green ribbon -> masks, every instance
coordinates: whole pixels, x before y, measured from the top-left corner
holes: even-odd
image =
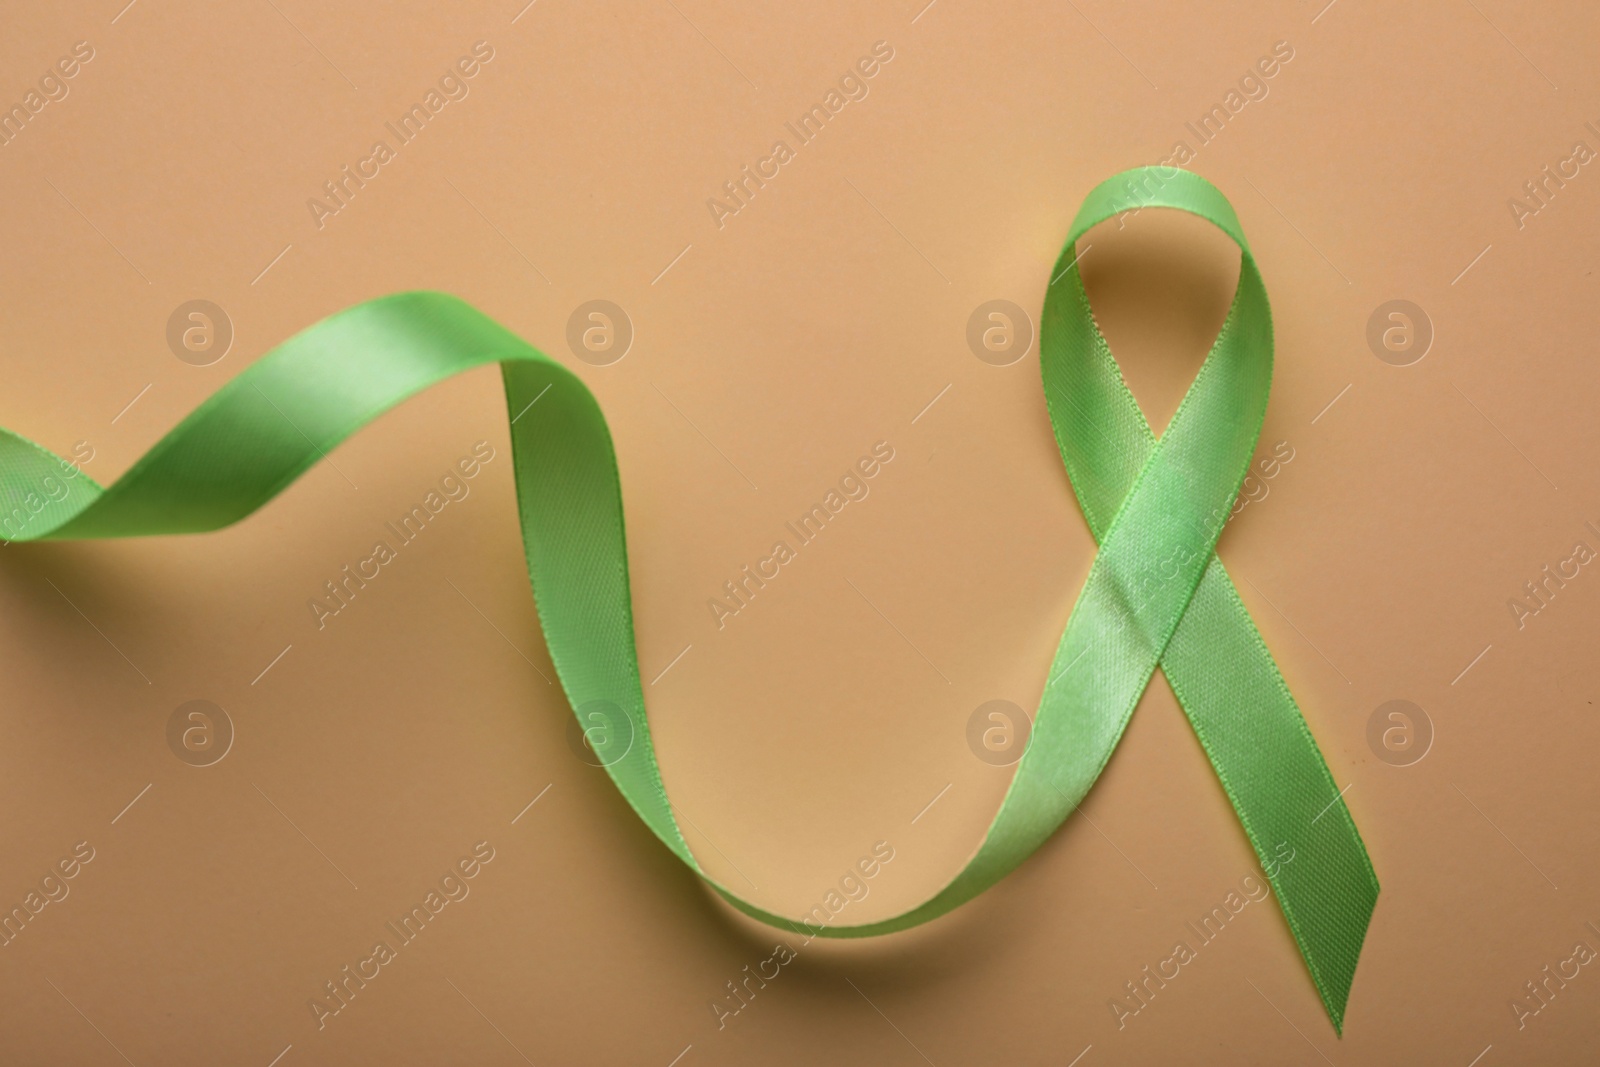
[[[1093,189],[1077,215],[1046,296],[1041,327],[1041,365],[1048,411],[1071,483],[1100,547],[1057,648],[1026,748],[995,819],[964,868],[931,899],[896,917],[858,925],[816,925],[767,912],[708,876],[686,844],[659,775],[636,659],[619,476],[607,424],[593,395],[573,373],[460,300],[434,292],[401,293],[356,305],[307,329],[266,354],[204,402],[107,489],[82,476],[63,478],[67,460],[0,429],[0,500],[22,502],[0,520],[0,535],[18,541],[172,534],[217,530],[253,513],[354,432],[401,401],[454,374],[493,362],[502,366],[527,567],[551,658],[579,721],[627,720],[627,729],[590,733],[596,752],[623,795],[666,846],[738,909],[773,926],[811,936],[862,937],[906,929],[942,915],[992,886],[1031,855],[1075,809],[1104,768],[1156,666],[1164,670],[1256,851],[1337,1031],[1379,887],[1360,837],[1297,706],[1213,548],[1256,449],[1270,387],[1274,347],[1267,295],[1234,211],[1218,190],[1191,172],[1153,166],[1125,172]],[[1226,322],[1180,407],[1159,439],[1152,433],[1095,324],[1076,265],[1075,243],[1090,227],[1124,211],[1173,207],[1209,220],[1242,251],[1238,287]]]

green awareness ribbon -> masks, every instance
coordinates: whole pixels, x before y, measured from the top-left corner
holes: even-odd
[[[0,518],[0,536],[13,541],[139,536],[214,531],[251,515],[367,422],[444,378],[490,363],[501,366],[527,568],[550,655],[579,721],[624,717],[628,728],[593,732],[594,750],[624,797],[667,847],[738,910],[773,926],[806,936],[865,937],[907,929],[944,914],[989,888],[1029,857],[1077,807],[1105,766],[1157,665],[1165,672],[1262,863],[1335,1029],[1339,1029],[1379,886],[1357,830],[1290,692],[1213,548],[1253,457],[1270,391],[1274,349],[1268,298],[1236,215],[1217,188],[1186,170],[1156,167],[1131,170],[1095,187],[1079,210],[1047,291],[1040,331],[1040,360],[1048,412],[1070,480],[1099,548],[1049,669],[1028,744],[993,823],[963,869],[929,900],[895,917],[854,926],[782,917],[742,898],[703,870],[682,835],[660,777],[636,657],[620,481],[609,430],[596,399],[572,372],[459,299],[436,292],[404,292],[358,304],[315,324],[268,352],[203,403],[111,485],[103,489],[56,454],[0,429],[0,500],[25,502]],[[1153,435],[1094,322],[1076,264],[1075,241],[1097,223],[1142,208],[1176,208],[1210,221],[1239,245],[1238,287],[1224,326],[1165,433]]]

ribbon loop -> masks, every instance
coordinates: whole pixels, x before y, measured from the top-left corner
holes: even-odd
[[[1270,384],[1273,350],[1269,301],[1232,205],[1205,179],[1175,168],[1149,167],[1120,174],[1091,191],[1075,220],[1047,295],[1041,329],[1041,364],[1052,427],[1079,503],[1105,556],[1143,471],[1165,452],[1173,464],[1190,473],[1196,460],[1180,455],[1192,447],[1233,449],[1246,429],[1253,452]],[[1200,559],[1203,571],[1159,663],[1223,785],[1270,882],[1336,1031],[1342,1028],[1344,1010],[1379,885],[1353,821],[1280,672],[1212,545],[1239,488],[1206,503],[1191,483],[1167,500],[1174,508],[1145,532],[1166,529],[1161,549]],[[1095,224],[1147,208],[1176,208],[1206,219],[1227,234],[1242,252],[1238,286],[1230,313],[1190,392],[1158,442],[1094,322],[1076,264],[1074,243]],[[1131,596],[1137,605],[1152,587],[1175,581],[1182,568],[1145,555]],[[1180,439],[1180,421],[1192,400],[1206,405],[1198,434]],[[1227,380],[1200,399],[1201,383],[1215,362]]]

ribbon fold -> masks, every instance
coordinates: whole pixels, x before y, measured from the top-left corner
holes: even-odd
[[[1031,855],[1075,809],[1105,766],[1154,670],[1160,665],[1197,734],[1272,885],[1330,1018],[1338,1031],[1379,887],[1352,818],[1282,677],[1213,548],[1254,454],[1270,390],[1274,346],[1267,294],[1234,211],[1210,182],[1177,168],[1146,167],[1116,176],[1092,190],[1076,217],[1045,297],[1039,355],[1048,412],[1073,489],[1100,547],[1058,645],[1027,747],[995,818],[966,866],[937,894],[904,914],[867,924],[820,927],[769,912],[709,877],[686,844],[659,775],[635,652],[620,480],[608,427],[594,396],[573,373],[457,298],[434,292],[401,293],[356,305],[308,328],[260,358],[196,409],[108,488],[79,474],[60,497],[41,493],[67,461],[19,436],[0,429],[0,499],[30,501],[26,520],[11,540],[103,538],[210,531],[248,517],[359,428],[407,398],[454,374],[494,362],[501,366],[509,417],[541,399],[536,414],[510,422],[510,436],[527,567],[550,654],[572,708],[602,707],[627,718],[630,729],[596,741],[596,753],[626,800],[669,849],[738,909],[775,927],[812,936],[863,937],[903,930],[944,914],[992,886]],[[1215,224],[1242,252],[1238,286],[1227,320],[1182,403],[1159,439],[1146,422],[1093,319],[1076,264],[1075,243],[1089,228],[1121,212],[1149,207],[1181,209]]]

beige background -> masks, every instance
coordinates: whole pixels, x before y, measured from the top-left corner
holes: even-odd
[[[1,422],[62,452],[90,441],[89,474],[109,483],[195,405],[285,336],[350,303],[408,287],[454,291],[579,370],[607,410],[623,467],[642,669],[665,780],[707,868],[770,908],[804,910],[879,839],[897,850],[856,916],[886,916],[922,900],[960,868],[1008,781],[966,748],[966,719],[986,699],[1032,703],[1094,549],[1050,439],[1034,352],[1007,368],[980,363],[964,341],[972,309],[1005,298],[1035,314],[1072,213],[1095,181],[1161,157],[1280,40],[1295,56],[1192,162],[1236,204],[1274,300],[1279,365],[1261,450],[1287,440],[1296,456],[1226,531],[1220,548],[1356,815],[1383,885],[1341,1039],[1334,1036],[1275,904],[1252,906],[1121,1031],[1106,1003],[1255,867],[1245,836],[1160,676],[1086,805],[1021,871],[960,912],[914,932],[859,944],[812,944],[721,1031],[708,1005],[773,950],[774,933],[735,916],[651,838],[600,772],[574,758],[522,565],[498,375],[467,374],[383,417],[250,521],[210,537],[0,547],[0,904],[11,909],[81,840],[96,856],[0,956],[0,1045],[13,1063],[976,1064],[1573,1064],[1593,1062],[1600,1035],[1600,970],[1588,966],[1519,1032],[1509,1001],[1600,925],[1598,575],[1587,568],[1520,632],[1505,602],[1600,520],[1594,349],[1600,178],[1587,166],[1519,230],[1506,202],[1600,123],[1591,6],[1505,3],[1156,5],[809,4],[776,11],[722,1],[342,6],[287,1],[5,6],[0,101],[15,102],[80,39],[96,56],[0,155]],[[1157,424],[1174,408],[1220,320],[1237,270],[1221,236],[1154,211],[1095,237],[1083,265],[1111,343]],[[721,632],[706,602],[878,439],[897,450],[870,493]],[[460,502],[320,633],[305,604],[481,438],[500,451]],[[496,850],[470,890],[320,1031],[307,1004],[479,840]],[[495,58],[321,230],[305,204],[480,39]],[[895,58],[721,230],[705,205],[880,40]],[[565,347],[568,315],[594,297],[625,307],[637,336],[620,363],[590,368]],[[221,304],[237,332],[226,359],[197,369],[167,350],[167,316],[194,297]],[[221,704],[237,730],[225,759],[196,769],[168,749],[167,719],[191,698]],[[1424,307],[1437,336],[1420,363],[1388,366],[1366,346],[1368,316],[1397,297]],[[1372,711],[1395,697],[1419,703],[1436,733],[1421,763],[1389,766],[1366,743]]]

